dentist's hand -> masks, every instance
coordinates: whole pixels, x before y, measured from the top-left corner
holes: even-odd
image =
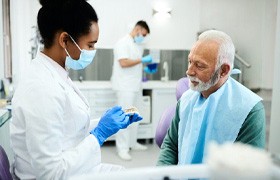
[[[93,129],[90,133],[94,135],[97,139],[100,145],[101,146],[107,138],[116,133],[121,129],[123,129],[127,127],[130,124],[137,121],[142,120],[138,117],[134,117],[134,115],[132,119],[129,115],[126,115],[120,106],[115,106],[107,111],[101,118],[96,128]]]
[[[149,63],[153,61],[151,60],[153,60],[151,55],[147,55],[143,57],[142,57],[141,61],[143,62],[141,63]]]

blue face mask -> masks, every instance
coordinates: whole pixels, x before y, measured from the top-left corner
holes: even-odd
[[[135,36],[134,39],[135,43],[139,44],[143,42],[144,38],[144,36],[140,34],[140,35]]]
[[[78,70],[83,69],[89,65],[93,60],[95,56],[96,52],[96,50],[87,50],[83,49],[81,50],[77,43],[74,40],[71,36],[70,37],[74,43],[78,48],[81,51],[80,56],[78,60],[72,59],[65,47],[65,50],[68,56],[66,58],[65,65],[69,68],[73,69],[74,70]]]

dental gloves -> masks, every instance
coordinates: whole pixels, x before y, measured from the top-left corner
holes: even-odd
[[[150,64],[146,64],[148,65],[144,68],[144,72],[148,74],[153,74],[157,72],[157,69],[158,63],[154,63]]]
[[[141,61],[143,62],[141,63],[149,63],[153,61],[151,60],[153,60],[151,55],[147,55],[143,57],[142,57]]]
[[[132,123],[135,122],[142,120],[142,117],[138,114],[136,113],[132,115],[125,114],[121,107],[119,106],[114,106],[114,107],[108,110],[101,118],[98,124],[90,133],[91,134],[93,134],[97,139],[100,145],[101,146],[107,138],[116,133],[121,129],[123,129],[125,128]]]
[[[146,72],[148,74],[153,74],[157,72],[157,69],[152,69],[152,70],[147,67],[144,68],[144,72]]]

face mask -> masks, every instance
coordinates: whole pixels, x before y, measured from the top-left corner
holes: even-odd
[[[73,69],[74,70],[78,70],[83,69],[89,65],[93,60],[95,56],[96,52],[96,50],[87,50],[83,49],[81,50],[77,43],[74,40],[70,35],[70,37],[74,43],[78,48],[81,51],[80,56],[78,60],[72,59],[65,47],[65,50],[67,54],[65,65],[69,68]]]
[[[141,34],[134,37],[134,39],[135,43],[139,44],[143,42],[144,38]]]

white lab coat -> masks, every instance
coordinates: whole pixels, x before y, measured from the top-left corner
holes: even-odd
[[[36,59],[32,60],[29,70],[18,86],[14,95],[12,103],[13,107],[12,114],[12,119],[10,127],[11,139],[11,145],[15,155],[15,172],[18,177],[22,179],[67,179],[73,175],[89,173],[101,170],[103,171],[110,170],[113,166],[104,167],[101,163],[101,155],[99,143],[95,137],[89,133],[90,129],[89,108],[88,103],[81,93],[73,84],[70,79],[64,80],[52,63],[56,63],[40,52]]]
[[[143,47],[135,43],[133,38],[128,34],[119,40],[116,44],[114,48],[114,58],[113,71],[111,79],[112,83],[112,88],[116,91],[118,100],[118,104],[125,108],[128,108],[132,106],[136,106],[136,102],[138,95],[141,91],[142,75],[142,70],[143,66],[142,63],[136,65],[131,67],[122,68],[118,60],[127,58],[133,60],[141,59],[143,52]],[[116,144],[118,152],[128,152],[130,147],[134,146],[136,142],[137,138],[137,129],[139,123],[136,123],[126,129],[119,131],[116,135]]]
[[[120,63],[119,62],[120,59],[125,59],[127,58],[132,60],[141,59],[143,53],[143,49],[142,46],[136,44],[131,36],[128,34],[117,42],[114,48],[114,59],[112,76],[111,78],[113,90],[120,91],[128,91],[139,92],[141,88],[142,76],[142,70],[143,68],[142,63],[136,65],[131,67],[124,67],[126,68],[121,67]]]
[[[117,151],[120,152],[129,152],[129,150],[130,148],[135,146],[137,141],[137,132],[139,124],[139,122],[135,122],[137,123],[134,123],[125,129],[123,129],[119,130],[115,137],[116,137],[116,143]],[[117,94],[117,99],[118,99],[117,103],[124,108],[129,108],[132,106],[136,106],[137,108],[136,102],[139,101],[139,93],[135,92],[127,91],[118,91]]]

